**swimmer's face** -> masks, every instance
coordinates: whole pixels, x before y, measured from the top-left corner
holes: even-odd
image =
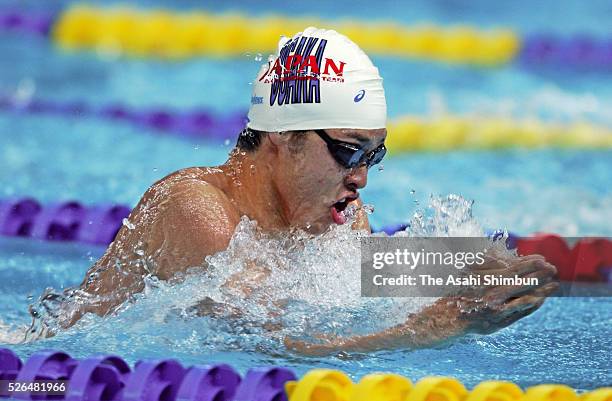
[[[284,146],[279,146],[278,159],[279,166],[277,180],[278,189],[286,203],[284,213],[292,226],[301,227],[313,233],[320,233],[333,224],[344,224],[344,211],[349,205],[354,204],[359,196],[359,190],[367,185],[368,168],[364,164],[353,168],[345,168],[332,156],[325,141],[311,130],[307,133],[290,135],[280,135]],[[386,136],[386,129],[326,129],[325,132],[332,140],[345,142],[364,149],[366,153],[373,151],[383,144]]]

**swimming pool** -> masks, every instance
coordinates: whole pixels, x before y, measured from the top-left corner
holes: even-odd
[[[373,371],[395,371],[415,380],[426,375],[451,375],[470,386],[489,378],[508,379],[522,386],[550,382],[565,383],[577,389],[590,389],[611,384],[610,355],[612,348],[612,300],[608,298],[551,298],[539,312],[491,336],[466,338],[444,348],[313,359],[288,354],[276,336],[268,336],[255,325],[260,310],[250,304],[250,320],[234,324],[189,315],[194,297],[209,294],[203,277],[192,277],[176,288],[152,281],[143,297],[113,318],[85,320],[81,326],[48,340],[11,346],[23,357],[43,348],[60,348],[79,358],[97,352],[116,352],[131,362],[141,359],[172,356],[187,364],[205,361],[228,362],[243,372],[254,365],[277,364],[292,367],[301,374],[313,366],[340,368],[356,378]],[[522,150],[490,152],[414,153],[387,159],[382,171],[373,169],[362,197],[376,208],[371,221],[376,226],[408,221],[417,210],[426,211],[431,195],[459,194],[475,203],[471,214],[482,227],[506,228],[521,235],[543,230],[569,236],[591,235],[612,236],[612,151]],[[0,198],[29,195],[44,202],[75,199],[88,203],[113,202],[134,205],[150,183],[183,166],[222,164],[232,145],[184,139],[120,123],[90,118],[4,112],[0,114]],[[19,92],[21,96],[58,101],[85,101],[93,106],[120,103],[143,109],[161,107],[180,109],[206,107],[219,114],[248,108],[250,79],[258,67],[252,54],[237,60],[198,59],[174,64],[149,60],[100,59],[92,54],[62,54],[45,40],[3,33],[0,37],[0,89],[3,94]],[[452,67],[380,57],[375,59],[385,80],[390,115],[451,113],[481,115],[535,116],[556,121],[585,120],[612,125],[612,115],[607,107],[612,99],[610,76],[526,71],[511,65],[494,70]],[[420,305],[412,300],[369,308],[360,306],[351,286],[342,289],[331,283],[356,277],[355,261],[341,262],[356,251],[354,237],[340,235],[313,242],[324,251],[285,255],[290,260],[296,257],[304,302],[293,303],[286,318],[287,336],[315,328],[340,331],[373,329],[356,324],[384,310],[384,324]],[[0,340],[14,341],[29,322],[28,307],[46,287],[63,288],[80,283],[84,273],[104,249],[74,244],[41,243],[20,239],[0,238]],[[576,3],[574,13],[559,15],[559,22],[574,29],[608,33],[600,11],[606,4],[594,2],[589,7]],[[526,5],[512,10],[499,23],[526,31],[542,25]],[[418,18],[447,23],[452,20],[446,7],[423,2],[413,12]],[[488,25],[488,17],[473,9],[459,10],[458,20]],[[217,266],[240,267],[239,249],[218,256]],[[271,244],[249,237],[247,243],[265,251]],[[364,18],[366,12],[357,8],[353,16]]]

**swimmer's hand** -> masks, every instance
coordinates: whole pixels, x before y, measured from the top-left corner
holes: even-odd
[[[472,269],[472,273],[482,273],[498,275],[508,277],[537,278],[538,284],[531,286],[527,285],[517,286],[486,286],[469,288],[459,296],[441,299],[448,304],[453,303],[460,319],[466,323],[466,332],[481,334],[489,334],[503,328],[532,313],[543,305],[545,298],[556,292],[559,287],[558,281],[555,277],[557,272],[556,268],[545,260],[541,255],[530,255],[522,257],[496,256],[492,255],[487,259],[485,264],[477,269]]]
[[[404,323],[380,332],[367,335],[344,338],[338,337],[319,336],[320,342],[314,343],[285,338],[285,347],[297,353],[309,356],[320,356],[350,352],[367,352],[405,348],[411,349],[440,345],[469,333],[488,334],[503,328],[532,313],[540,307],[546,298],[558,289],[558,284],[555,280],[556,269],[539,255],[530,255],[525,257],[491,256],[481,268],[488,274],[500,274],[506,276],[536,277],[540,279],[537,286],[503,286],[473,287],[456,296],[442,298],[419,312],[410,315]]]

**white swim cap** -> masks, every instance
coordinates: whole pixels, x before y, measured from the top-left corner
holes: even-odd
[[[247,127],[256,130],[271,132],[334,128],[379,129],[386,127],[386,103],[382,80],[377,69],[366,54],[351,40],[335,31],[309,27],[292,38],[284,37],[280,39],[278,54],[270,57],[267,64],[263,64],[254,82]]]

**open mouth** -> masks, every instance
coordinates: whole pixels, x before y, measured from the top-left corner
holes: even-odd
[[[351,198],[347,197],[341,199],[332,205],[330,209],[332,219],[335,223],[340,225],[346,223],[347,219],[346,214],[345,216],[345,211],[347,207],[350,202],[356,199],[356,197]]]

